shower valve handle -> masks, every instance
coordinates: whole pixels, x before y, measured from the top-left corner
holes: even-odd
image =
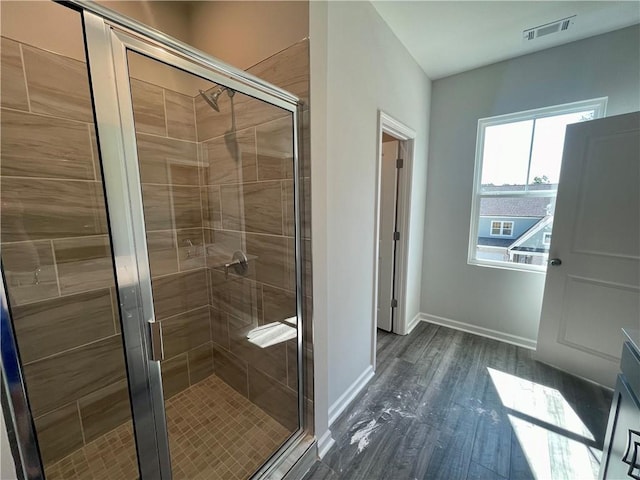
[[[248,260],[245,254],[240,249],[233,254],[231,262],[224,264],[225,274],[225,278],[228,278],[229,270],[232,266],[234,269],[237,274],[244,275],[248,270]]]

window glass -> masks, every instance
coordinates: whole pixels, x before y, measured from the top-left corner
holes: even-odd
[[[603,116],[607,98],[597,99],[479,120],[477,153],[469,253],[469,263],[503,266],[511,264],[511,268],[523,268],[529,270],[545,270],[552,230],[556,191],[559,183],[566,128],[569,124],[590,120]]]
[[[549,185],[557,186],[559,179],[566,125],[594,118],[593,111],[579,112],[536,119],[531,156],[531,164],[528,184]]]
[[[485,134],[483,156],[482,181],[483,188],[488,187],[507,185],[521,185],[525,184],[527,176],[533,120],[510,123],[490,126],[485,129]]]

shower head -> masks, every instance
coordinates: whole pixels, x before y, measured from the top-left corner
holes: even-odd
[[[204,99],[212,108],[218,112],[220,112],[218,103],[218,99],[223,92],[227,90],[229,97],[233,97],[235,91],[227,87],[220,87],[213,93],[208,93],[202,90],[198,90],[200,94]]]
[[[218,91],[212,94],[208,94],[208,93],[202,90],[198,90],[200,94],[204,99],[212,108],[218,112],[220,111],[219,108],[217,101],[218,97],[221,92],[221,90]]]
[[[198,90],[200,94],[204,99],[215,111],[220,112],[220,108],[218,102],[219,97],[226,91],[230,99],[231,123],[231,129],[224,133],[224,139],[227,149],[233,158],[238,161],[240,157],[239,147],[236,136],[236,124],[233,98],[236,92],[231,88],[222,86],[218,86],[217,90],[212,93],[208,93],[202,90]]]

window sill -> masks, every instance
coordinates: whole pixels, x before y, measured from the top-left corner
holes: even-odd
[[[546,274],[547,268],[546,266],[538,266],[532,265],[501,262],[481,261],[474,259],[468,259],[468,265],[480,267],[521,272],[540,274]]]

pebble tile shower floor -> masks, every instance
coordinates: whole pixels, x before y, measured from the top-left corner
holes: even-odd
[[[175,480],[222,479],[227,480],[248,478],[291,434],[288,430],[217,377],[213,375],[168,400],[166,407],[173,475]],[[46,468],[46,479],[51,480],[99,480],[134,479],[139,478],[131,423],[127,422],[56,463]]]

